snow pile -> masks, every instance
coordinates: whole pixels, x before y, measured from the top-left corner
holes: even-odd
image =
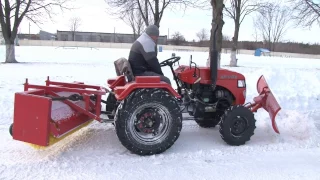
[[[238,55],[239,67],[232,68],[228,67],[230,54],[222,54],[222,67],[239,72],[245,75],[247,84],[247,102],[251,101],[257,95],[256,82],[260,75],[264,75],[282,109],[276,118],[280,134],[273,131],[268,113],[261,109],[255,115],[257,121],[255,134],[246,145],[237,147],[226,145],[219,135],[218,128],[208,129],[199,128],[193,121],[184,121],[183,129],[178,140],[169,150],[162,154],[148,157],[140,157],[132,154],[125,149],[118,140],[113,125],[95,122],[63,140],[59,144],[42,151],[35,151],[22,142],[13,141],[8,132],[8,127],[12,122],[13,114],[14,92],[23,91],[23,85],[25,78],[29,78],[29,83],[36,84],[45,84],[46,78],[49,74],[51,80],[68,82],[79,81],[89,84],[105,86],[108,78],[116,76],[113,63],[118,58],[128,56],[129,49],[89,49],[85,48],[73,49],[65,49],[50,47],[17,47],[18,60],[25,63],[15,64],[0,64],[0,157],[0,179],[22,178],[33,179],[56,179],[60,178],[69,179],[136,179],[180,179],[272,179],[315,179],[320,177],[319,167],[320,163],[320,113],[318,109],[320,94],[320,71],[315,68],[320,68],[320,61],[313,59],[297,59],[266,57],[255,57],[251,55]],[[198,65],[205,65],[208,54],[197,52],[175,52],[177,56],[182,56],[180,64],[189,64],[190,54]],[[158,55],[160,61],[171,57],[171,51],[164,51]],[[170,69],[164,66],[163,71],[173,81]],[[19,71],[13,76],[13,71]]]
[[[289,69],[275,68],[269,68],[261,69],[257,72],[264,74],[271,89],[282,108],[276,119],[281,134],[280,137],[284,137],[288,133],[295,137],[297,134],[302,137],[313,137],[318,134],[318,130],[315,125],[320,119],[313,118],[315,114],[320,113],[317,106],[320,101],[320,89],[316,86],[319,86],[320,75],[320,71]],[[251,99],[255,96],[256,88],[253,79],[248,87],[248,95],[247,100]],[[265,119],[267,125],[270,124],[268,113],[261,112],[258,119]],[[245,77],[257,77],[255,72],[251,73],[249,72]],[[303,133],[300,130],[304,129]]]

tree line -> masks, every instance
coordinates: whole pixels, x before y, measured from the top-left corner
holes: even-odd
[[[320,2],[312,0],[216,0],[104,0],[108,6],[108,13],[124,21],[132,28],[133,34],[139,36],[147,25],[154,24],[160,27],[163,18],[167,11],[180,10],[187,11],[189,7],[205,10],[211,10],[213,16],[211,23],[212,27],[209,39],[212,42],[213,38],[213,30],[218,24],[217,39],[215,43],[218,51],[221,51],[224,40],[222,30],[224,23],[224,16],[233,20],[234,24],[234,33],[231,39],[232,44],[229,44],[232,50],[230,64],[232,66],[236,66],[236,51],[239,47],[238,39],[241,34],[240,28],[243,20],[250,16],[254,16],[254,25],[258,35],[270,50],[278,49],[278,45],[289,28],[296,27],[303,27],[307,28],[313,25],[320,25]],[[44,19],[51,19],[55,14],[53,9],[68,10],[73,10],[68,4],[71,0],[0,0],[0,25],[6,48],[5,63],[16,63],[14,41],[17,35],[18,28],[23,19],[27,19],[37,25],[40,26]],[[183,41],[181,34],[178,34],[178,40]],[[73,24],[72,29],[76,29],[77,24]],[[212,43],[209,43],[210,49],[212,49]],[[74,19],[74,22],[79,21]]]
[[[237,41],[237,49],[254,50],[258,48],[264,48],[274,52],[286,52],[290,53],[309,54],[320,54],[320,42],[311,44],[309,43],[294,42],[286,41],[281,41],[270,43],[267,41],[262,41],[257,40],[253,41]],[[184,36],[178,31],[173,33],[172,37],[166,42],[171,45],[189,46],[206,47],[210,46],[209,34],[207,30],[203,28],[198,32],[196,34],[197,39],[191,41],[187,41]],[[229,36],[223,35],[222,42],[222,48],[232,50],[234,44],[232,40]]]
[[[313,25],[320,25],[320,3],[312,0],[228,0],[224,1],[216,0],[209,1],[212,7],[219,11],[219,5],[223,9],[222,20],[224,16],[233,20],[234,24],[234,33],[231,39],[232,44],[222,35],[217,40],[222,48],[231,48],[231,55],[230,66],[237,66],[236,49],[251,49],[263,46],[273,51],[280,51],[289,52],[296,51],[313,54],[319,52],[316,45],[309,45],[312,47],[309,51],[304,45],[292,43],[282,43],[284,37],[288,29],[298,27],[309,28]],[[177,6],[185,8],[190,7],[197,7],[205,10],[209,6],[205,1],[179,0],[133,0],[129,1],[117,0],[106,0],[115,13],[111,14],[118,17],[132,27],[133,33],[138,36],[144,31],[137,31],[139,24],[144,25],[154,24],[160,27],[160,23],[165,10],[169,7],[176,8]],[[240,34],[240,29],[242,22],[249,16],[253,16],[255,35],[256,42],[259,38],[263,43],[255,42],[249,42],[243,43],[238,41]],[[170,39],[170,43],[177,45],[188,44],[192,44],[192,42],[187,42],[184,37],[180,32],[175,32]],[[203,29],[197,33],[200,46],[210,46],[208,40],[213,38]],[[213,8],[213,16],[215,11]],[[225,22],[221,22],[222,26]],[[144,24],[140,22],[145,22]]]

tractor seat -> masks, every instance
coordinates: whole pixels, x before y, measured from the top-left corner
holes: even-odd
[[[124,75],[126,78],[127,82],[135,81],[133,80],[135,79],[132,71],[131,66],[128,60],[127,59],[122,57],[123,58],[117,59],[118,60],[114,61],[114,64],[117,76],[119,76]]]

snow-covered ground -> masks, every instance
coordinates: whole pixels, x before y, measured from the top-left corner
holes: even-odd
[[[244,74],[247,79],[247,103],[256,95],[256,82],[261,74],[265,76],[273,92],[282,108],[276,119],[281,134],[277,134],[273,131],[269,117],[265,111],[261,110],[256,113],[257,127],[255,134],[250,142],[243,146],[237,147],[228,146],[220,138],[218,128],[207,129],[199,128],[193,121],[185,121],[180,137],[170,149],[161,155],[142,157],[129,153],[119,142],[112,125],[94,123],[65,139],[58,144],[46,150],[36,151],[24,143],[12,140],[7,130],[13,119],[13,102],[14,92],[23,91],[23,85],[25,78],[29,78],[29,83],[44,84],[47,76],[53,80],[69,82],[74,81],[82,81],[88,84],[106,86],[107,78],[115,76],[113,61],[121,57],[128,57],[129,49],[90,49],[86,48],[72,49],[66,49],[51,47],[16,47],[16,57],[20,64],[0,64],[0,179],[146,179],[281,179],[320,179],[320,112],[319,108],[320,102],[320,59],[298,59],[263,57],[255,57],[251,55],[238,55],[239,67],[234,68],[226,67],[229,61],[229,54],[222,54],[222,66]],[[204,65],[209,54],[198,52],[175,52],[177,56],[182,56],[181,64],[187,64],[192,53],[194,62],[200,65]],[[172,51],[165,51],[158,54],[160,61],[170,58]],[[172,79],[170,68],[164,68],[164,73]],[[4,48],[0,46],[0,61],[4,58]]]

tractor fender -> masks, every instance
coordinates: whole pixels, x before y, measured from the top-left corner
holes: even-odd
[[[114,90],[115,98],[120,101],[125,99],[128,96],[134,91],[137,89],[156,88],[166,89],[170,94],[177,98],[181,98],[181,95],[174,90],[171,85],[165,82],[161,81],[159,76],[136,76],[135,79],[135,81],[130,82],[123,86],[118,86],[114,88]]]
[[[120,86],[124,86],[126,84],[126,80],[124,75],[120,75],[122,76],[119,76],[115,78],[108,79],[107,83],[109,88],[113,90],[115,87]]]

